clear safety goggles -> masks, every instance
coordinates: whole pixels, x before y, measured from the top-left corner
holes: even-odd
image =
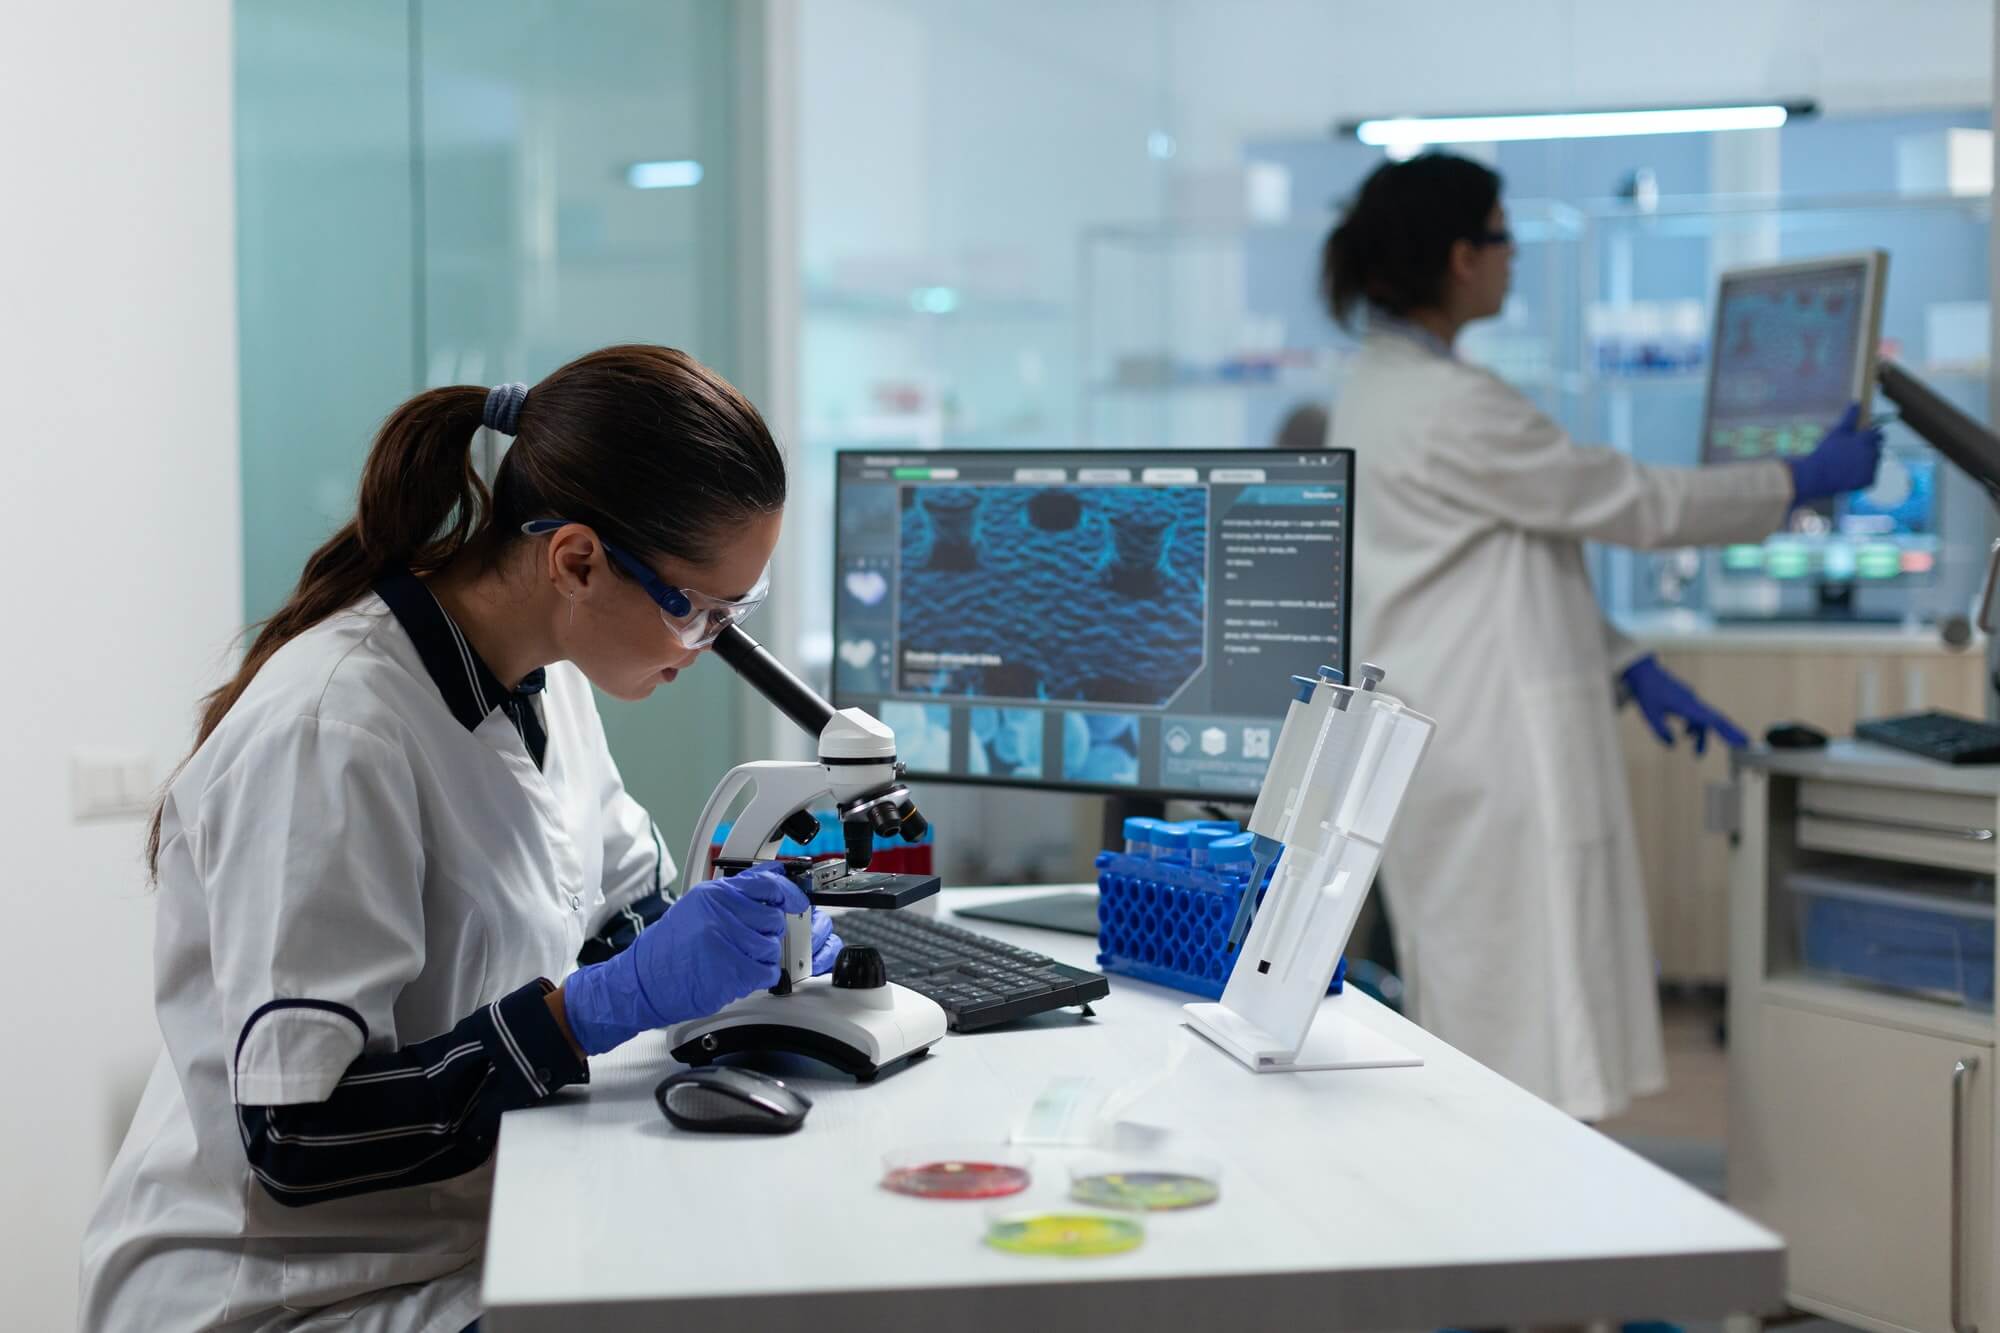
[[[737,599],[725,599],[691,589],[681,588],[667,584],[635,556],[598,536],[607,555],[635,580],[660,609],[663,619],[683,647],[693,651],[712,645],[725,629],[746,619],[769,595],[768,570],[748,593]],[[548,519],[524,523],[522,533],[532,536],[545,535],[568,525],[568,520]]]

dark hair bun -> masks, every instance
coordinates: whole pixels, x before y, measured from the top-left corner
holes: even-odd
[[[1365,303],[1398,315],[1438,303],[1443,294],[1442,286],[1454,243],[1483,234],[1501,193],[1501,177],[1489,168],[1465,158],[1441,153],[1431,153],[1381,166],[1370,175],[1323,246],[1320,292],[1335,320],[1352,328],[1356,311]]]

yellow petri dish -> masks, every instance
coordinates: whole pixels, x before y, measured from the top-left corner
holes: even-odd
[[[1026,1255],[1060,1257],[1095,1257],[1124,1253],[1140,1247],[1146,1234],[1138,1218],[1070,1210],[1007,1213],[993,1217],[988,1223],[986,1243],[997,1250]]]

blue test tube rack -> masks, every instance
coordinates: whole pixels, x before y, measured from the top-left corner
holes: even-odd
[[[1107,850],[1095,858],[1099,889],[1099,968],[1216,1000],[1222,996],[1234,958],[1226,951],[1226,938],[1242,894],[1250,889],[1247,870],[1203,868]],[[1344,958],[1335,970],[1328,994],[1341,993],[1346,972]],[[1269,874],[1256,888],[1260,899],[1269,882]]]

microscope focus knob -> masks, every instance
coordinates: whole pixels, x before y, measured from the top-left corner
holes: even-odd
[[[832,986],[839,989],[868,990],[887,986],[886,970],[881,954],[876,948],[862,945],[850,945],[843,948],[836,959],[832,973]]]

